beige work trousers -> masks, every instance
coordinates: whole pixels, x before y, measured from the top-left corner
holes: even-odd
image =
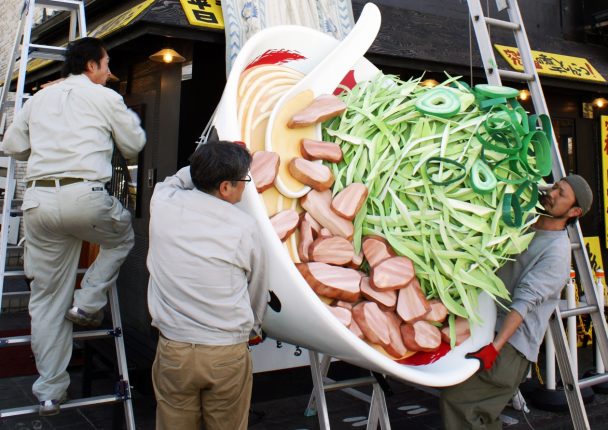
[[[160,335],[152,373],[153,382],[157,403],[156,430],[199,430],[202,416],[206,430],[247,430],[248,414],[251,399],[252,379],[252,363],[246,343],[224,346],[210,346],[172,341]]]
[[[22,207],[24,214],[25,236],[24,264],[26,276],[31,279],[31,296],[29,306],[31,321],[32,339],[31,344],[40,376],[33,385],[33,393],[41,401],[61,398],[69,384],[69,376],[66,370],[72,351],[72,323],[63,317],[70,306],[77,306],[87,312],[94,312],[104,307],[107,301],[107,290],[115,283],[120,267],[133,245],[134,239],[130,213],[113,197],[109,196],[102,183],[86,181],[63,186],[49,187],[31,187],[26,190]],[[83,277],[80,290],[74,290],[81,247],[83,240],[101,245],[99,255]]]

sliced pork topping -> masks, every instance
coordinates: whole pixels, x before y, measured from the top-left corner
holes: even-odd
[[[414,277],[408,286],[399,290],[398,295],[397,307],[396,312],[405,322],[411,323],[417,320],[424,318],[427,313],[430,312],[431,308],[423,293],[418,280]]]
[[[251,171],[251,175],[257,190],[260,193],[272,187],[278,171],[280,162],[280,158],[278,154],[274,152],[264,151],[257,151],[252,155]]]
[[[343,307],[331,306],[326,306],[330,311],[344,326],[349,327],[352,321],[352,315],[351,310],[347,309]]]
[[[470,326],[468,320],[460,317],[456,317],[454,322],[456,339],[455,341],[455,345],[459,345],[463,342],[470,337]],[[447,343],[451,343],[450,334],[450,330],[449,325],[446,324],[441,330],[441,334],[443,341]]]
[[[333,234],[351,240],[353,235],[354,230],[352,222],[340,217],[330,209],[330,202],[326,196],[332,197],[330,191],[320,192],[313,190],[300,199],[301,205],[316,221],[329,230]]]
[[[271,223],[280,240],[283,241],[296,230],[299,222],[299,215],[296,211],[292,209],[288,209],[277,213],[270,218]]]
[[[346,104],[340,99],[334,95],[324,94],[326,95],[321,95],[314,99],[311,104],[301,111],[295,114],[287,124],[288,128],[296,128],[305,127],[319,123],[340,115],[346,110]]]
[[[333,199],[331,205],[332,210],[342,217],[349,220],[353,220],[363,205],[368,195],[368,189],[364,184],[358,183],[352,183],[337,194]]]
[[[328,265],[329,264],[315,262],[309,263],[300,263],[296,265],[302,275],[311,287],[317,294],[332,298],[349,302],[356,302],[360,297],[360,281],[361,275],[356,270]]]
[[[322,160],[334,163],[337,163],[341,161],[343,157],[342,151],[339,145],[334,143],[307,139],[302,139],[300,150],[305,159],[313,161],[318,160]]]
[[[414,277],[415,273],[412,261],[406,257],[392,257],[385,260],[372,267],[370,277],[372,286],[379,290],[391,290],[405,288]]]
[[[387,353],[396,358],[401,358],[405,356],[408,352],[402,338],[400,327],[402,323],[399,317],[395,313],[391,311],[387,311],[386,314],[388,320],[389,326],[388,325],[389,330],[390,344],[384,347]]]
[[[426,321],[435,322],[441,323],[447,318],[448,312],[447,308],[441,301],[437,299],[427,301],[431,308],[430,312],[425,315],[424,318]]]
[[[367,302],[365,301],[360,303],[353,308],[353,317],[366,338],[371,342],[386,348],[390,343],[390,335],[388,319],[386,315],[378,306],[375,302]]]
[[[415,351],[419,351],[430,352],[435,350],[441,345],[441,335],[440,331],[437,327],[426,321],[418,321],[412,324],[408,324],[408,323],[401,325],[401,333],[405,347],[410,350]]]
[[[334,265],[342,266],[351,262],[354,255],[354,249],[351,242],[339,236],[333,236],[331,237],[321,237],[317,239],[310,245],[309,252],[309,256],[312,261],[321,262]]]
[[[288,166],[289,171],[294,178],[306,185],[318,191],[324,191],[329,189],[334,182],[334,178],[333,175],[328,167],[322,164],[313,162],[302,158],[293,158]]]
[[[387,310],[391,310],[395,308],[397,300],[397,293],[395,290],[379,291],[375,289],[371,286],[369,281],[369,277],[366,276],[361,278],[361,283],[360,287],[362,295],[369,300],[377,303],[382,309]]]
[[[388,242],[383,237],[371,235],[363,237],[362,246],[363,253],[371,268],[385,260],[396,255]]]

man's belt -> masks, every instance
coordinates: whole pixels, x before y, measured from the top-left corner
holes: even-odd
[[[47,179],[28,181],[27,184],[27,188],[36,187],[50,187],[63,186],[80,182],[84,182],[86,179],[78,178],[61,178],[57,179]]]

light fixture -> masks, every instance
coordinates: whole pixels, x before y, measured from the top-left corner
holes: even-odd
[[[419,85],[430,88],[437,86],[439,83],[437,80],[433,79],[428,79],[421,81]]]
[[[181,63],[185,61],[184,57],[174,50],[170,48],[165,48],[149,56],[150,60],[158,62],[171,63]]]
[[[529,90],[523,89],[524,90],[520,90],[518,97],[520,100],[525,101],[529,99],[530,98],[530,94]]]
[[[593,100],[592,104],[596,107],[600,109],[601,109],[607,106],[608,104],[608,100],[605,99],[600,97]]]

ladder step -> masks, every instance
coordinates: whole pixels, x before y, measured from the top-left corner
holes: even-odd
[[[114,337],[116,330],[112,329],[99,329],[97,330],[78,331],[73,333],[73,340],[87,340]],[[29,345],[31,342],[31,335],[24,335],[22,336],[16,336],[0,338],[0,347],[4,347],[24,345]]]
[[[60,405],[61,410],[94,405],[109,404],[120,402],[126,400],[121,396],[114,394],[112,395],[98,396],[72,400],[66,402]],[[0,410],[0,418],[5,418],[23,415],[38,413],[39,409],[39,405],[32,405],[30,406],[20,407]]]
[[[6,278],[10,278],[25,277],[25,272],[22,270],[10,270],[12,271],[7,271],[3,273]],[[80,268],[77,270],[77,274],[82,274],[86,273],[87,268]]]
[[[532,74],[520,72],[501,69],[499,69],[498,72],[501,78],[513,79],[514,80],[530,82],[534,80],[534,76]]]
[[[506,29],[509,29],[515,31],[520,30],[520,25],[509,21],[506,21],[498,19],[486,17],[485,20],[486,24],[491,25],[495,27]]]
[[[582,306],[570,309],[565,309],[567,310],[560,311],[561,315],[562,318],[566,318],[568,317],[581,315],[590,314],[596,312],[598,312],[598,307],[593,305],[585,305],[587,306]]]
[[[370,377],[365,377],[349,379],[332,383],[322,385],[325,391],[331,391],[340,390],[346,388],[352,388],[377,383],[377,379],[372,376],[368,376]]]
[[[581,244],[577,243],[571,242],[571,249],[574,251],[581,250],[582,248]]]
[[[54,60],[63,61],[65,57],[66,48],[62,47],[52,46],[46,45],[30,44],[30,51],[29,58],[37,58]]]
[[[579,388],[582,389],[595,385],[606,382],[608,382],[608,373],[602,373],[604,374],[600,374],[589,377],[579,380]]]
[[[82,2],[74,0],[37,0],[36,5],[46,8],[69,11],[78,10]]]

